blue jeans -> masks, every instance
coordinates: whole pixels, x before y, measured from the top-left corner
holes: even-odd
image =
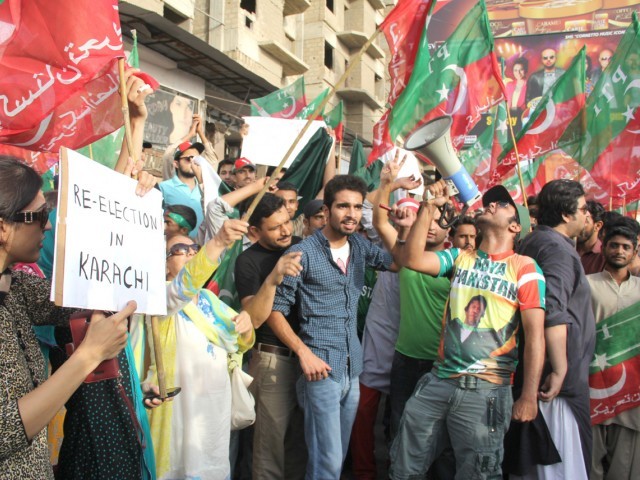
[[[503,457],[503,440],[510,423],[513,402],[510,385],[498,385],[470,376],[464,376],[454,379],[442,379],[429,372],[419,381],[413,396],[407,402],[398,432],[391,449],[391,478],[398,480],[421,479],[442,448],[448,432],[454,452],[456,463],[456,479],[502,479],[501,465]]]
[[[308,453],[308,460],[305,479],[310,480],[339,480],[344,459],[348,450],[350,436],[359,401],[359,382],[357,377],[350,379],[346,371],[340,383],[329,378],[313,382],[307,382],[304,376],[300,376],[296,385],[299,404],[304,412],[304,430]]]

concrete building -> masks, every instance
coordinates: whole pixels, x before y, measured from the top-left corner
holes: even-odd
[[[156,142],[174,140],[179,136],[187,120],[189,108],[206,115],[207,123],[216,125],[216,149],[220,157],[225,155],[236,156],[240,138],[238,131],[242,116],[250,114],[248,102],[290,84],[301,75],[305,77],[307,101],[311,100],[325,88],[335,85],[384,17],[386,0],[123,0],[119,4],[123,35],[130,38],[132,29],[137,31],[141,68],[157,77],[163,91],[153,105],[153,113],[157,115],[157,124],[151,121]],[[355,136],[367,143],[371,140],[373,126],[382,114],[387,93],[386,80],[387,75],[383,35],[379,35],[353,68],[330,102],[328,109],[344,99],[347,134],[347,140]]]

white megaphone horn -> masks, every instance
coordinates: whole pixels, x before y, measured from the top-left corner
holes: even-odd
[[[419,152],[431,160],[447,183],[449,192],[468,208],[482,198],[477,186],[469,174],[462,165],[458,158],[451,141],[450,130],[453,119],[449,116],[441,116],[430,121],[413,132],[406,138],[404,146],[406,150]]]

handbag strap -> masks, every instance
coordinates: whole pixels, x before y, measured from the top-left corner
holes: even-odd
[[[146,449],[146,441],[143,430],[139,422],[132,403],[128,397],[125,391],[121,381],[121,377],[119,373],[117,381],[118,390],[127,407],[135,429],[136,431],[136,438],[139,444],[143,450]]]

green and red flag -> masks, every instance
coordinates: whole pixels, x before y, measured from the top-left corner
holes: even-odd
[[[258,116],[278,118],[293,119],[305,108],[306,103],[304,77],[300,76],[296,81],[289,85],[268,95],[250,101],[252,116]]]
[[[296,118],[301,119],[308,119],[318,107],[326,98],[329,92],[329,88],[326,88],[315,98],[296,115]],[[316,118],[318,120],[323,120],[324,107],[319,113]]]
[[[335,107],[329,112],[324,115],[324,119],[325,123],[333,129],[335,133],[336,139],[339,142],[343,140],[344,128],[343,100],[341,100],[336,107]]]
[[[416,59],[416,54],[421,43],[421,34],[426,30],[431,13],[436,2],[435,0],[399,0],[397,4],[388,14],[380,27],[385,36],[390,52],[389,72],[390,78],[390,89],[387,101],[387,110],[373,128],[373,147],[367,163],[371,163],[380,158],[393,148],[394,144],[389,132],[389,119],[390,111],[408,83],[412,73]],[[428,44],[425,53],[428,55]]]
[[[498,184],[514,170],[518,161],[523,162],[532,162],[536,159],[554,150],[568,148],[572,145],[580,143],[583,133],[583,121],[585,98],[585,47],[578,53],[567,70],[540,99],[533,109],[523,127],[516,136],[517,155],[511,139],[498,158],[496,168],[492,169],[491,185]]]
[[[616,313],[597,324],[596,335],[596,342],[593,360],[590,365],[590,374],[589,379],[590,393],[591,419],[593,426],[613,417],[626,410],[640,406],[640,302]]]
[[[638,21],[637,12],[633,12],[633,21],[623,36],[607,68],[600,77],[587,101],[586,135],[577,158],[582,166],[590,172],[596,182],[605,190],[609,192],[614,208],[640,199],[640,112],[638,108],[640,104],[640,27]]]
[[[235,268],[236,260],[243,250],[243,241],[236,241],[231,247],[226,250],[220,264],[216,270],[211,280],[207,285],[206,288],[211,291],[223,302],[232,308],[237,311],[241,311],[241,305],[235,284]]]
[[[480,0],[464,17],[454,32],[437,50],[433,57],[429,57],[427,34],[424,29],[412,75],[407,86],[401,94],[391,112],[390,125],[390,135],[392,139],[400,135],[406,135],[433,118],[444,115],[452,116],[451,136],[454,147],[458,149],[463,146],[466,134],[480,121],[482,115],[504,98],[504,86],[501,78],[500,67],[493,49],[493,39],[490,29],[485,3]]]
[[[498,105],[494,106],[484,118],[486,123],[485,127],[471,147],[460,152],[459,157],[462,164],[471,175],[479,190],[483,191],[487,189],[491,175],[490,174],[492,168],[495,168],[496,151],[500,152],[508,140],[508,120],[506,102],[502,101]]]

